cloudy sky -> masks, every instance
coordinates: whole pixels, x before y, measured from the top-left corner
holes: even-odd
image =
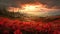
[[[60,0],[0,0],[0,9],[6,7],[4,8],[9,7],[16,7],[14,8],[19,7],[21,7],[22,4],[34,4],[39,3],[45,6],[45,8],[46,8],[50,9],[46,11],[48,12],[44,12],[45,14],[54,15],[60,15]],[[43,13],[43,15],[44,15],[44,14]]]
[[[18,4],[25,4],[38,2],[48,6],[45,7],[52,8],[52,7],[59,8],[60,10],[60,0],[0,0],[0,5],[10,6],[8,5],[14,6],[18,6]]]

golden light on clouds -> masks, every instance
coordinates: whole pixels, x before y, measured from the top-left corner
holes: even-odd
[[[19,8],[9,7],[7,10],[7,11],[12,12],[17,12],[21,9]]]
[[[10,7],[9,6],[7,10],[10,12],[16,12],[20,11],[18,12],[22,11],[22,12],[24,11],[27,12],[25,11],[29,12],[33,12],[34,11],[35,12],[43,10],[46,10],[48,8],[45,8],[45,6],[41,4],[36,4],[38,5],[32,4],[25,4],[20,6],[22,7],[20,8]]]
[[[22,6],[22,9],[25,11],[35,11],[39,10],[39,6],[35,5],[24,5],[26,6]]]
[[[33,11],[37,8],[39,7],[33,6],[28,6],[27,4],[27,6],[23,8],[27,11]]]
[[[21,8],[9,7],[8,10],[10,12],[17,12],[25,14],[28,14],[34,16],[32,15],[37,16],[41,15],[39,16],[41,16],[46,13],[43,12],[47,10],[48,9],[43,6],[44,5],[38,4],[39,5],[30,4],[24,4],[26,5],[21,5]]]

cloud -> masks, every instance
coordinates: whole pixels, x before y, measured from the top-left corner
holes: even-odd
[[[30,4],[37,2],[41,3],[45,5],[46,5],[47,8],[56,8],[60,9],[60,0],[0,0],[0,6],[2,4],[8,6],[9,6],[9,5],[13,7],[17,7],[19,3],[20,4],[25,4],[32,3]]]
[[[35,4],[36,2],[40,3],[47,6],[46,7],[46,8],[50,8],[51,10],[47,11],[48,12],[47,15],[60,15],[60,4],[60,0],[0,0],[0,9],[6,7],[4,8],[11,7],[16,7],[20,6],[21,8],[21,4]],[[53,10],[51,9],[55,9],[56,10]],[[57,10],[58,8],[59,10]],[[19,4],[20,4],[20,5],[19,6]],[[42,13],[42,15],[43,15],[43,14]]]
[[[42,10],[43,11],[38,13],[39,15],[38,16],[42,17],[53,16],[60,16],[60,9],[49,9],[44,11]]]
[[[58,9],[53,9],[49,11],[48,10],[48,15],[51,16],[60,16],[60,10]]]
[[[48,8],[53,8],[51,7],[59,8],[60,10],[60,0],[39,0],[37,1],[43,4],[47,5]]]

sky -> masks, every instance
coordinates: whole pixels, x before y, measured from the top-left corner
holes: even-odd
[[[10,6],[8,5],[10,5],[14,7],[15,5],[15,7],[19,5],[17,4],[26,4],[38,2],[43,4],[47,6],[45,7],[52,8],[52,7],[59,8],[60,10],[60,0],[0,0],[0,5]]]
[[[17,8],[17,7],[21,8],[22,6],[20,5],[27,4],[42,4],[44,7],[45,8],[49,9],[45,11],[48,11],[46,12],[42,10],[44,12],[42,13],[43,12],[39,12],[44,16],[44,14],[46,15],[47,14],[51,16],[56,15],[60,15],[60,0],[0,0],[0,9],[5,7],[5,8],[9,7],[13,7]]]

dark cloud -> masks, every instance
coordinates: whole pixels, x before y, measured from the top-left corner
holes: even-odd
[[[54,8],[60,8],[60,0],[39,0],[37,1],[43,4],[47,5],[48,8],[56,7]]]
[[[33,0],[19,0],[20,3],[25,3],[23,4],[28,3],[33,3],[37,1]]]
[[[16,2],[12,0],[0,0],[0,5],[5,6],[9,7],[7,6],[14,6],[12,7],[16,6]]]
[[[60,8],[60,0],[0,0],[0,5],[2,5],[2,4],[6,6],[10,6],[17,7],[19,3],[20,4],[25,4],[38,2],[43,4],[46,5],[47,8]]]
[[[52,10],[48,11],[48,15],[51,16],[60,16],[60,10],[58,9],[53,9],[55,10],[50,9]]]

